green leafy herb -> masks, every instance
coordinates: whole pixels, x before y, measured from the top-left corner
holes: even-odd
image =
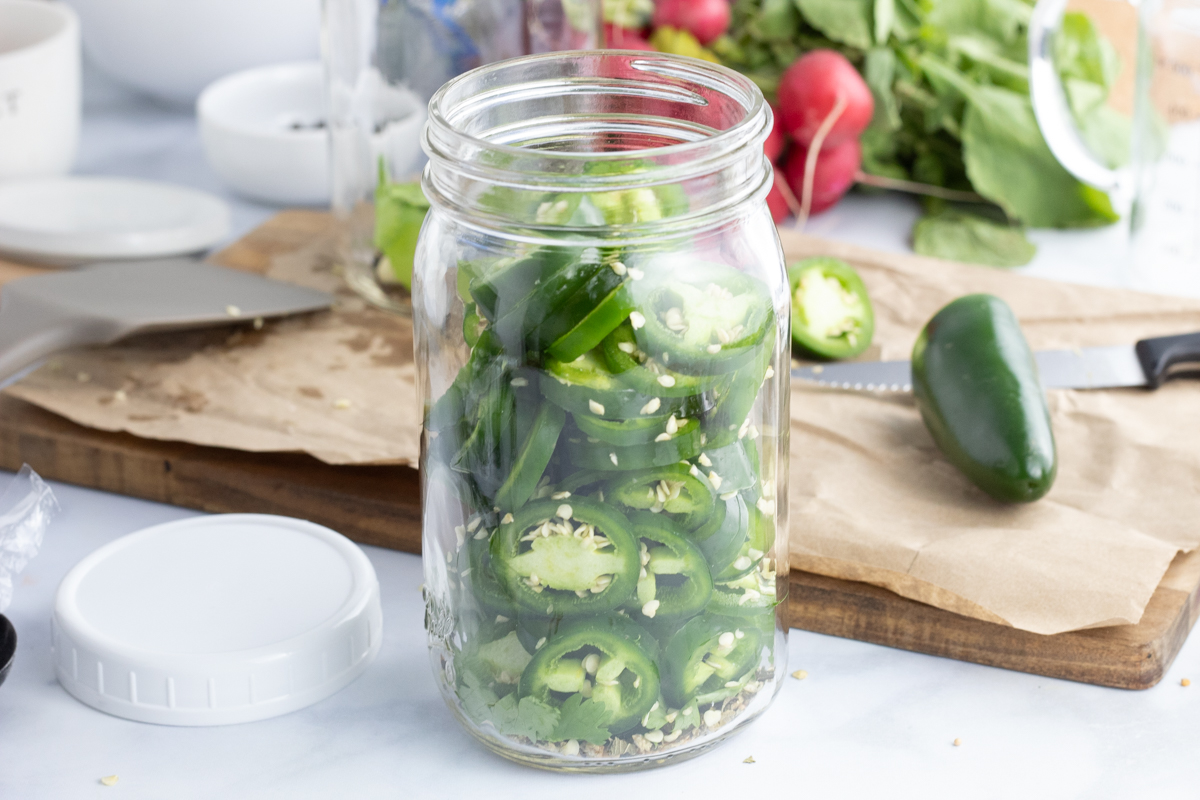
[[[666,709],[665,702],[660,698],[656,705],[646,714],[642,720],[642,726],[649,730],[656,730],[663,727],[666,723]]]
[[[381,167],[381,174],[375,197],[375,245],[383,254],[390,265],[390,270],[380,270],[380,279],[398,284],[411,291],[414,258],[419,234],[429,207],[428,201],[425,197],[418,182],[404,183],[395,183],[387,181]]]
[[[623,28],[631,30],[638,30],[651,22],[655,9],[654,0],[603,0],[603,18],[605,22]]]
[[[1127,163],[1130,154],[1131,122],[1107,104],[1108,96],[1121,68],[1120,60],[1111,44],[1105,40],[1088,17],[1080,12],[1067,12],[1054,39],[1054,62],[1082,140],[1095,156],[1111,168]]]
[[[1036,253],[1036,246],[1027,240],[1021,228],[997,222],[972,214],[954,211],[948,211],[934,215],[928,215],[918,221],[913,232],[913,245],[916,252],[922,255],[999,267],[1015,267],[1028,263]]]
[[[473,671],[468,670],[463,672],[461,684],[458,690],[459,697],[467,714],[474,719],[486,719],[490,717],[490,709],[499,699],[495,692],[485,686]]]
[[[877,3],[873,0],[795,0],[803,16],[811,25],[834,41],[864,50],[870,48],[875,40],[876,26],[873,13]],[[890,21],[887,26],[890,30]]]
[[[602,744],[612,736],[606,726],[609,715],[608,709],[602,704],[589,699],[584,699],[580,694],[574,694],[565,701],[559,710],[558,722],[550,737],[550,741],[564,741],[570,739],[586,741],[597,745]]]
[[[513,736],[523,736],[534,741],[549,739],[558,725],[559,715],[555,709],[542,702],[530,697],[518,699],[515,692],[499,698],[492,689],[484,685],[473,671],[465,670],[458,693],[465,712],[473,719],[491,722],[499,734]]]
[[[559,711],[532,697],[524,697],[518,701],[515,693],[501,698],[491,709],[493,723],[499,733],[511,736],[523,736],[533,741],[547,740],[553,735],[559,720]]]
[[[1069,12],[1063,15],[1062,22],[1054,38],[1054,62],[1059,75],[1065,80],[1071,78],[1100,86],[1106,90],[1111,88],[1120,70],[1120,59],[1112,45],[1104,39],[1087,15],[1080,12]]]
[[[874,0],[873,7],[874,43],[884,45],[888,42],[895,20],[896,13],[895,0]]]
[[[963,126],[964,159],[968,175],[976,191],[999,204],[1010,216],[1034,227],[1081,227],[1109,223],[1119,219],[1107,195],[1079,182],[1059,164],[1042,138],[1028,97],[999,87],[981,86],[972,89]]]
[[[1056,162],[1040,133],[1028,98],[1027,35],[1033,0],[735,0],[730,31],[711,46],[721,61],[749,75],[770,97],[783,71],[801,54],[817,47],[840,50],[860,69],[876,101],[876,114],[861,138],[865,173],[980,194],[1013,220],[1034,227],[1084,227],[1110,223],[1118,218],[1107,195],[1079,182]],[[1114,51],[1084,14],[1068,13],[1056,40],[1056,61],[1082,137],[1095,154],[1110,164],[1118,164],[1128,151],[1128,121],[1106,103],[1120,65]],[[943,219],[919,238],[928,242],[928,231],[945,229],[950,223]],[[953,224],[973,236],[979,233],[967,222]]]
[[[672,726],[672,732],[686,730],[692,727],[698,726],[701,718],[697,702],[693,700],[690,704],[681,709]]]
[[[925,34],[932,37],[960,34],[978,34],[1006,45],[1023,44],[1022,37],[1032,14],[1032,4],[1017,0],[936,0],[927,6],[931,9],[925,20],[932,29]]]

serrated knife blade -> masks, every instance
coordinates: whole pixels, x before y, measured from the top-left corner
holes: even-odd
[[[1124,345],[1039,351],[1034,354],[1043,387],[1047,389],[1092,389],[1142,387],[1154,388],[1181,368],[1200,369],[1200,333],[1141,340],[1134,345]],[[875,392],[912,392],[911,363],[907,361],[876,362],[845,362],[798,367],[791,370],[794,379],[840,389]]]

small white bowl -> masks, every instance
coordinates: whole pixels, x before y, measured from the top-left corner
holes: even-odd
[[[223,181],[238,193],[255,200],[284,205],[328,205],[330,193],[330,176],[328,132],[322,65],[318,62],[302,62],[257,68],[232,74],[209,85],[200,95],[197,106],[201,139],[206,158]]]
[[[226,74],[262,65],[319,57],[321,0],[65,0],[80,14],[84,49],[94,64],[107,74],[125,84],[173,104],[191,106],[204,86]]]

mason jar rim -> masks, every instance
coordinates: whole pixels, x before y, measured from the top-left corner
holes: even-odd
[[[610,191],[672,183],[684,177],[719,169],[724,162],[741,156],[742,148],[756,141],[761,145],[769,133],[771,115],[761,91],[751,80],[727,67],[691,57],[631,50],[597,50],[560,52],[525,56],[482,66],[454,78],[439,89],[432,97],[422,143],[432,163],[442,162],[461,173],[499,185],[536,188],[552,186],[559,191],[593,191],[600,188]],[[590,84],[604,88],[608,79],[598,76],[573,77],[565,73],[561,77],[539,81],[504,83],[499,77],[539,62],[565,62],[570,58],[599,56],[630,59],[629,67],[653,75],[676,79],[724,93],[743,108],[742,118],[724,130],[711,129],[695,140],[638,149],[603,151],[542,150],[499,142],[461,130],[462,119],[474,108],[482,108],[502,97],[550,94],[566,87]],[[670,159],[674,162],[648,171],[582,176],[571,169],[582,163],[627,161],[646,158]],[[642,90],[646,94],[659,94],[664,99],[707,105],[708,101],[691,89],[664,85]],[[538,174],[497,166],[507,158],[537,159],[550,166]],[[478,83],[482,89],[457,99],[454,95],[471,83]],[[495,155],[494,163],[484,164],[478,156],[487,152]],[[470,159],[455,153],[471,153]],[[620,84],[609,84],[614,91]]]

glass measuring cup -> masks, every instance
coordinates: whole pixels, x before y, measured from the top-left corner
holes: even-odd
[[[405,316],[411,313],[411,267],[417,232],[428,206],[414,182],[425,162],[419,144],[429,99],[445,82],[475,67],[531,53],[595,48],[602,44],[601,0],[323,0],[323,47],[331,140],[332,187],[331,204],[337,223],[337,264],[351,288],[376,306]]]
[[[1134,288],[1200,296],[1200,0],[1127,0],[1138,9],[1137,65],[1125,65],[1136,70],[1129,165],[1116,169],[1109,168],[1088,149],[1075,126],[1053,61],[1054,37],[1062,21],[1068,0],[1039,0],[1029,27],[1030,86],[1034,110],[1047,144],[1063,166],[1083,182],[1112,193],[1126,212],[1126,240],[1121,256],[1124,282]]]

